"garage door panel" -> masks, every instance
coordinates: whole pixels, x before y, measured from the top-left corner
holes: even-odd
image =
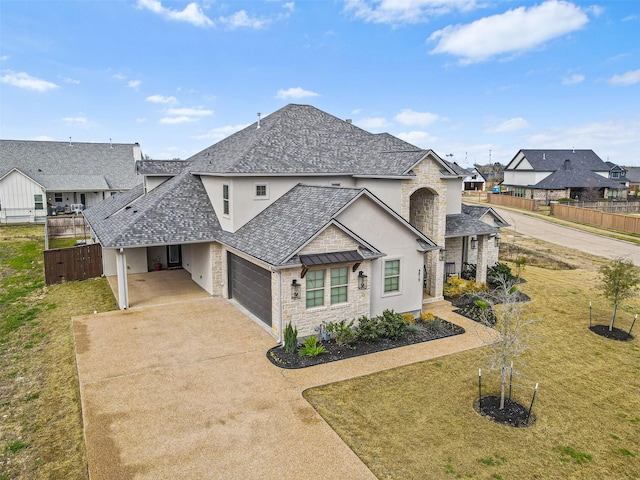
[[[271,306],[272,299],[271,294],[271,272],[229,252],[228,255],[229,277],[229,296],[234,299],[249,311],[269,326],[271,326],[272,317]]]

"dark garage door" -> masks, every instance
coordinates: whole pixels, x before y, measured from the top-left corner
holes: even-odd
[[[271,273],[267,270],[260,267],[240,257],[228,252],[227,258],[228,262],[229,282],[229,297],[234,299],[270,327],[272,322],[271,298]]]

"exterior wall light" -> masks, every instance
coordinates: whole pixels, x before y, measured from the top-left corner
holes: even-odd
[[[297,279],[293,279],[291,286],[291,298],[295,300],[299,299],[301,294],[301,284],[297,283]]]
[[[477,247],[477,241],[478,243],[477,237],[472,237],[470,241],[470,248],[472,249],[476,249]]]
[[[498,234],[496,234],[495,238],[494,236],[495,247],[499,247],[500,243],[500,235]]]
[[[444,249],[439,250],[439,259],[440,261],[444,261],[446,258],[446,249],[442,248]]]
[[[358,278],[358,289],[361,290],[366,290],[367,288],[367,275],[364,274],[363,271],[359,271]]]

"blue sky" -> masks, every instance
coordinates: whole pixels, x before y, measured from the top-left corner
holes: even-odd
[[[289,103],[310,104],[372,132],[389,132],[423,148],[430,148],[464,166],[492,161],[508,162],[520,148],[563,148],[592,149],[602,158],[623,165],[640,165],[640,2],[629,0],[610,1],[430,0],[261,1],[75,0],[42,1],[0,0],[0,138],[38,140],[140,143],[144,153],[154,158],[186,158],[256,120],[259,111],[264,117]]]

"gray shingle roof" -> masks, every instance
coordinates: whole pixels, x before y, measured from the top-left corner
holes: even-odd
[[[631,183],[640,183],[640,167],[624,167],[627,173],[626,174],[626,179]]]
[[[333,219],[334,215],[363,192],[363,189],[312,186],[298,185],[281,197],[233,234],[225,235],[224,241],[228,245],[273,265],[280,265],[291,257],[311,238],[318,233]]]
[[[534,188],[549,190],[556,190],[568,188],[598,188],[625,189],[624,185],[586,169],[574,170],[573,169],[567,170],[561,169],[552,173],[535,185]]]
[[[110,200],[108,204],[102,203],[85,211],[85,217],[97,235],[103,246],[108,248],[149,245],[190,243],[212,241],[219,237],[221,230],[219,222],[200,179],[185,171],[142,196],[142,187],[137,187],[130,192],[116,196]]]
[[[412,166],[429,153],[389,134],[373,134],[311,106],[290,104],[262,119],[258,128],[257,122],[191,157],[193,173],[228,174],[318,174],[387,175],[408,175]]]
[[[498,227],[494,227],[471,215],[464,213],[452,214],[446,215],[446,229],[445,238],[460,237],[464,236],[494,234],[499,233],[500,229]]]
[[[602,159],[591,150],[577,150],[573,149],[567,150],[545,150],[523,149],[521,151],[534,170],[539,171],[554,171],[563,168],[566,160],[570,160],[571,168],[575,170],[608,171],[609,168]]]
[[[182,160],[141,160],[136,162],[136,168],[138,173],[142,175],[150,175],[171,176],[180,173],[185,167],[189,166],[189,162]]]
[[[509,225],[493,208],[480,205],[469,205],[463,203],[461,206],[461,213],[468,215],[474,218],[479,220],[483,217],[488,214],[492,215],[496,222],[500,227],[508,227]]]
[[[133,144],[81,143],[11,140],[0,140],[0,178],[15,168],[24,173],[42,185],[48,190],[86,191],[95,190],[126,190],[142,182],[142,178],[136,175],[135,166],[134,149],[140,146]]]

